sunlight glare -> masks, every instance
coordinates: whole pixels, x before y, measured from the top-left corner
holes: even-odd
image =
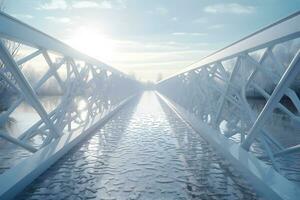
[[[80,99],[78,103],[77,104],[77,108],[80,112],[81,111],[87,108],[87,103],[84,99]]]
[[[68,42],[71,46],[80,51],[90,56],[101,60],[104,61],[111,59],[112,59],[113,53],[113,41],[105,36],[98,30],[90,27],[82,26],[81,27],[74,31],[73,35],[69,38]]]

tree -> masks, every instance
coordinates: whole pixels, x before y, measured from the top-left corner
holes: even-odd
[[[8,108],[12,102],[12,101],[14,94],[9,85],[4,79],[0,77],[0,113],[8,109]],[[12,41],[6,40],[0,38],[1,42],[5,45],[9,52],[11,53],[12,57],[17,57],[20,45],[21,44]],[[5,67],[2,61],[0,59],[0,73],[10,79],[12,79],[12,76],[3,68]],[[6,122],[0,122],[0,127],[4,125],[8,122],[8,126],[9,125],[15,120],[13,118],[9,117],[8,117]],[[4,12],[5,8],[5,4],[6,0],[0,0],[0,11],[3,12]]]
[[[3,43],[4,43],[6,47],[14,58],[15,57],[17,56],[20,45],[19,43],[11,41],[1,39]],[[5,6],[6,0],[0,0],[0,10],[1,12],[5,12],[6,7]],[[0,63],[0,70],[3,65],[3,63]]]
[[[161,81],[163,78],[162,74],[160,72],[157,76],[156,81],[157,82]]]

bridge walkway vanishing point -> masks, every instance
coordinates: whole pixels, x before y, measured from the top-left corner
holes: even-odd
[[[300,36],[300,12],[295,13],[264,28],[222,49],[211,54],[181,71],[156,83],[153,87],[156,91],[145,91],[145,85],[117,69],[84,54],[48,35],[0,11],[0,194],[0,200],[19,199],[182,199],[245,199],[298,200],[300,196]],[[10,45],[17,45],[21,55],[14,56]]]
[[[77,145],[73,150],[62,158],[22,192],[16,199],[257,199],[258,197],[239,175],[220,157],[214,151],[204,139],[184,122],[163,102],[158,98],[154,92],[145,92],[139,100],[135,100],[114,117],[102,128],[86,140]]]

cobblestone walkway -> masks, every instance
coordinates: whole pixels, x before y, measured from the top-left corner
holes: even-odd
[[[96,133],[73,149],[70,153],[61,159],[33,183],[15,199],[73,199],[169,199],[258,199],[258,197],[227,163],[216,155],[210,146],[196,133],[179,118],[162,102],[156,96],[153,92],[145,92],[140,100],[123,109],[117,116]]]

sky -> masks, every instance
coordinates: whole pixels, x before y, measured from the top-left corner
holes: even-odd
[[[143,81],[156,81],[160,76],[165,77],[182,70],[189,65],[199,60],[203,57],[252,33],[259,29],[300,10],[300,0],[203,0],[71,0],[5,0],[5,12],[34,27],[62,41],[83,52]]]

